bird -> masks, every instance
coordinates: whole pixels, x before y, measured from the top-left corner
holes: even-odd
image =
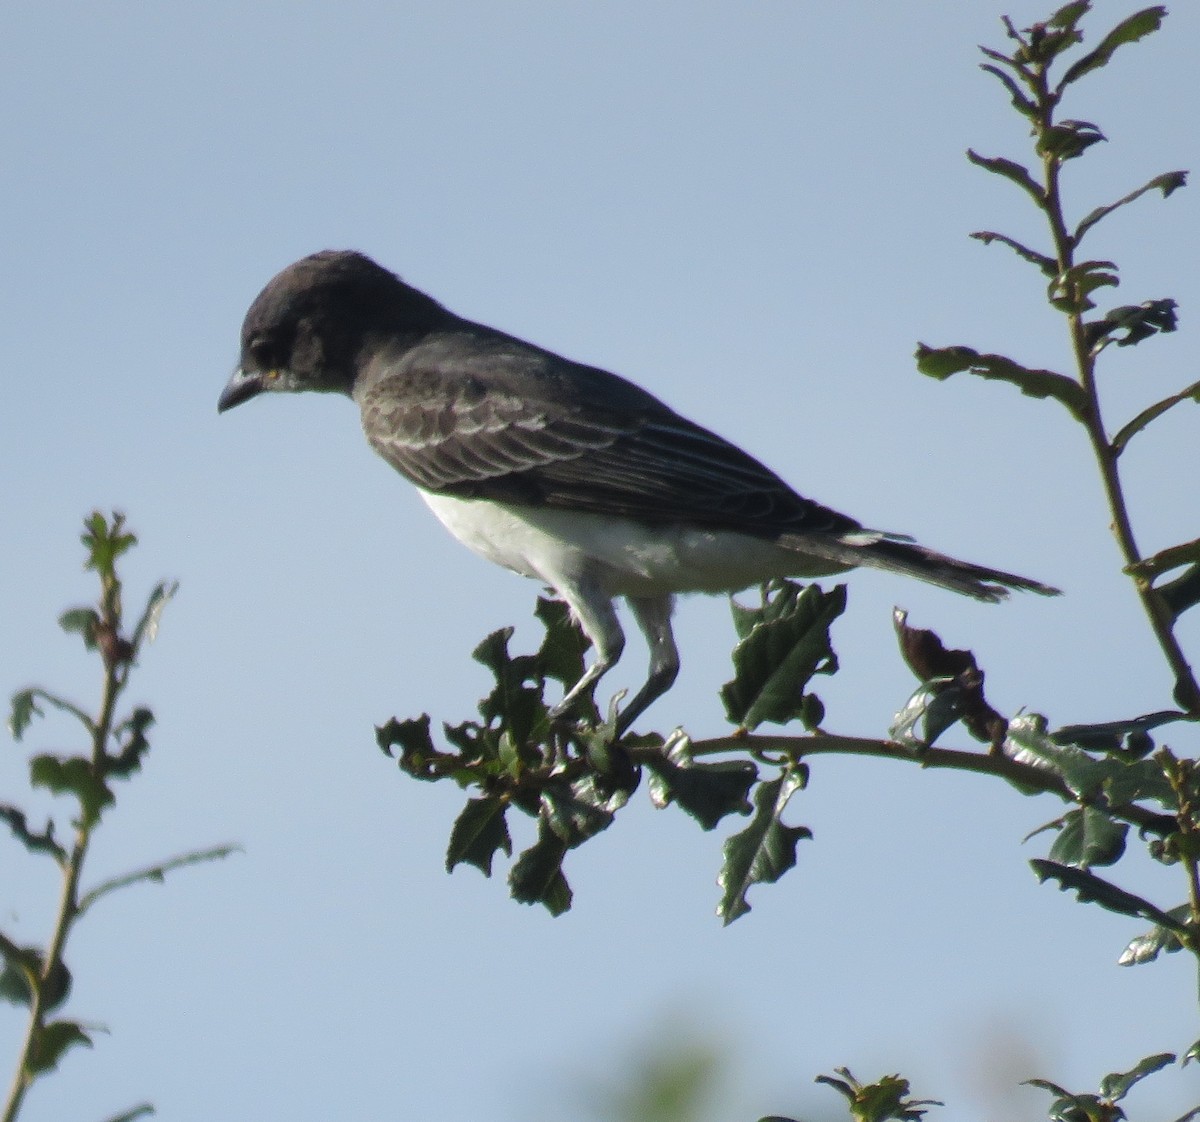
[[[626,640],[614,602],[624,598],[649,647],[648,677],[616,718],[619,736],[674,684],[681,665],[671,623],[676,594],[731,594],[776,578],[821,578],[864,565],[910,576],[986,602],[999,602],[1014,588],[1052,596],[1058,589],[1011,573],[950,558],[899,534],[878,531],[803,496],[740,447],[679,414],[646,390],[616,374],[578,362],[456,314],[359,251],[326,249],[298,260],[274,276],[253,301],[242,324],[239,364],[218,398],[220,414],[264,393],[314,391],[347,394],[359,407],[369,446],[411,483],[447,530],[477,555],[550,587],[564,602],[593,647],[592,661],[549,713],[563,719],[620,659]]]

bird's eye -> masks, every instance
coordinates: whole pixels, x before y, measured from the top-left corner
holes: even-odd
[[[259,337],[250,341],[246,348],[256,367],[262,370],[270,370],[277,365],[274,359],[272,345],[268,339]]]

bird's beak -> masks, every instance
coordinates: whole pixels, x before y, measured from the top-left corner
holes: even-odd
[[[222,413],[256,396],[266,388],[264,377],[261,372],[237,369],[221,393],[218,403],[218,413]]]

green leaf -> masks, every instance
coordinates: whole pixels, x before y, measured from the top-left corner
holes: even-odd
[[[792,793],[804,786],[806,775],[799,769],[788,769],[777,779],[760,783],[754,798],[756,810],[753,820],[745,830],[727,839],[723,846],[724,862],[717,884],[724,890],[717,912],[726,926],[751,910],[746,896],[754,884],[776,882],[796,861],[796,846],[799,841],[813,836],[806,827],[788,826],[782,822],[782,814]]]
[[[1072,744],[1093,752],[1099,751],[1119,754],[1131,758],[1140,758],[1153,748],[1153,740],[1148,736],[1149,730],[1174,722],[1193,720],[1183,711],[1156,711],[1133,718],[1098,723],[1061,726],[1050,735],[1056,744]]]
[[[1086,392],[1069,377],[1048,370],[1027,368],[1003,356],[995,354],[983,354],[965,346],[956,346],[935,349],[919,343],[915,356],[919,372],[942,381],[957,373],[966,371],[986,379],[1008,382],[1016,386],[1026,395],[1037,398],[1052,398],[1060,402],[1078,419],[1083,420],[1089,407]]]
[[[56,1069],[63,1055],[72,1047],[77,1045],[92,1046],[91,1038],[78,1023],[70,1021],[56,1021],[42,1025],[33,1035],[26,1068],[27,1072],[34,1077],[48,1073]]]
[[[1075,0],[1054,13],[1047,22],[1051,26],[1057,29],[1068,31],[1074,30],[1077,23],[1091,8],[1090,0]]]
[[[558,787],[545,787],[541,794],[542,808],[541,821],[570,848],[576,847],[607,828],[613,821],[613,813],[592,799],[581,797],[578,789],[564,786]]]
[[[1126,568],[1126,572],[1134,576],[1144,578],[1152,578],[1174,568],[1200,561],[1200,539],[1195,539],[1165,549]]]
[[[243,850],[238,845],[220,845],[200,850],[186,852],[146,867],[105,880],[84,894],[81,898],[76,911],[77,916],[82,915],[102,898],[117,890],[140,883],[163,883],[167,874],[182,868],[224,859]]]
[[[984,63],[979,65],[981,69],[997,78],[1005,87],[1009,93],[1012,105],[1021,114],[1031,120],[1036,119],[1038,111],[1034,101],[1027,97],[1014,77],[999,66]]]
[[[1,952],[5,964],[0,974],[0,999],[29,1008],[35,986],[41,986],[43,1012],[49,1012],[63,1003],[69,995],[72,979],[69,969],[61,960],[56,961],[45,980],[41,980],[45,969],[44,952],[38,947],[17,947],[5,938]]]
[[[512,845],[505,818],[507,804],[500,798],[488,796],[470,799],[454,823],[446,855],[446,868],[448,873],[461,863],[473,865],[487,876],[491,876],[493,856],[498,848],[511,857]]]
[[[430,735],[430,718],[426,713],[419,718],[400,720],[392,718],[383,725],[376,727],[376,740],[381,750],[390,757],[394,755],[393,749],[400,748],[399,767],[412,777],[425,781],[435,781],[443,777],[452,768],[463,763],[462,759],[436,749]],[[465,753],[475,746],[465,739],[466,728],[454,729],[446,726],[447,739],[462,741],[459,745]]]
[[[137,1106],[110,1117],[104,1122],[135,1122],[139,1119],[155,1115],[156,1111],[152,1104],[148,1103],[142,1103]]]
[[[1123,20],[1101,40],[1097,47],[1080,58],[1067,69],[1056,88],[1056,93],[1061,93],[1067,86],[1093,71],[1107,65],[1116,51],[1125,44],[1136,42],[1147,35],[1158,30],[1168,12],[1164,6],[1155,6],[1137,12]]]
[[[1160,599],[1167,607],[1173,619],[1200,603],[1200,563],[1192,565],[1182,574],[1164,585],[1158,586],[1155,590]]]
[[[64,612],[59,619],[59,624],[63,631],[70,633],[77,633],[81,635],[86,649],[91,650],[96,649],[96,632],[100,622],[99,614],[91,607],[79,607]]]
[[[36,702],[38,691],[34,689],[25,689],[14,694],[12,698],[10,716],[8,722],[8,728],[14,740],[19,741],[32,722],[34,716],[44,716],[43,711],[38,707]]]
[[[71,795],[79,800],[81,811],[81,824],[88,830],[97,823],[104,809],[114,801],[112,793],[104,782],[94,771],[90,760],[82,757],[64,758],[52,755],[39,755],[30,760],[30,781],[35,786],[45,788],[58,795]]]
[[[732,654],[736,676],[722,687],[721,694],[729,721],[749,730],[766,721],[782,724],[812,714],[805,700],[804,688],[815,674],[834,674],[838,665],[829,637],[830,624],[846,609],[846,588],[840,585],[827,593],[815,585],[804,586],[788,581],[775,581],[763,587],[763,603],[760,609],[748,609],[734,603],[734,621],[741,637]]]
[[[1154,799],[1173,810],[1174,797],[1160,767],[1154,761],[1111,757],[1098,759],[1070,743],[1058,743],[1059,738],[1071,732],[1071,726],[1052,735],[1047,733],[1045,719],[1038,714],[1025,714],[1010,721],[1003,749],[1006,756],[1019,762],[1041,767],[1059,774],[1074,796],[1081,801],[1090,801],[1103,793],[1111,805],[1117,806],[1144,799]]]
[[[111,523],[98,510],[85,520],[85,529],[80,539],[88,552],[88,557],[84,567],[95,570],[105,577],[114,578],[116,560],[138,542],[136,536],[124,530],[125,519],[123,513],[113,512]]]
[[[649,788],[651,799],[660,809],[673,802],[699,822],[703,829],[711,830],[727,815],[732,813],[745,814],[752,810],[747,794],[759,776],[756,766],[748,760],[726,761],[714,764],[683,764],[663,757],[646,759],[645,766],[651,773]]]
[[[548,724],[547,710],[542,697],[542,679],[536,656],[525,655],[511,656],[507,647],[515,629],[508,627],[492,633],[481,642],[472,653],[473,659],[488,668],[495,678],[496,686],[479,704],[479,712],[488,726],[495,724],[510,734],[513,743],[522,753],[526,744],[539,738],[534,731],[544,729]]]
[[[1143,918],[1186,935],[1187,927],[1151,903],[1108,882],[1088,871],[1042,859],[1033,859],[1030,864],[1041,883],[1049,879],[1058,880],[1061,891],[1074,890],[1082,903],[1093,902],[1114,913]]]
[[[1111,446],[1114,453],[1120,455],[1131,438],[1160,416],[1176,405],[1189,400],[1200,404],[1200,380],[1184,390],[1149,406],[1121,429],[1112,439]]]
[[[1168,197],[1174,191],[1186,185],[1187,171],[1178,170],[1159,175],[1142,186],[1113,203],[1096,208],[1081,220],[1074,233],[1074,240],[1077,245],[1086,232],[1114,211],[1134,201],[1145,194],[1155,190],[1161,191],[1164,198]]]
[[[1101,810],[1090,806],[1068,812],[1063,819],[1063,825],[1049,853],[1049,858],[1053,861],[1081,868],[1113,865],[1123,855],[1128,828],[1126,824],[1115,821]]]
[[[90,717],[74,704],[39,687],[34,687],[19,691],[13,695],[11,713],[8,724],[14,740],[20,741],[35,716],[44,716],[44,711],[38,706],[37,701],[42,701],[75,717],[89,733],[94,732],[94,725]]]
[[[16,839],[24,845],[29,852],[46,854],[53,857],[60,865],[65,863],[67,856],[66,850],[54,839],[54,829],[53,822],[48,820],[45,830],[39,834],[29,829],[26,814],[18,808],[7,804],[0,804],[0,821],[5,822]]]
[[[559,682],[565,687],[573,686],[583,675],[585,667],[585,654],[591,644],[580,628],[572,621],[568,606],[560,600],[538,597],[534,615],[545,626],[545,635],[536,657],[542,676]]]
[[[847,1099],[854,1122],[918,1122],[926,1112],[922,1107],[944,1104],[935,1100],[918,1100],[906,1098],[910,1090],[909,1081],[897,1075],[888,1075],[871,1084],[863,1084],[845,1067],[834,1069],[841,1078],[825,1075],[817,1076],[815,1081],[832,1087]]]
[[[1045,201],[1045,195],[1043,189],[1032,177],[1029,171],[1022,165],[1002,157],[985,157],[968,148],[967,157],[971,163],[1001,177],[1008,179],[1023,189],[1041,207]]]
[[[1018,256],[1037,267],[1045,276],[1050,277],[1057,275],[1058,269],[1057,263],[1053,258],[1033,250],[1006,235],[991,231],[976,231],[969,236],[987,245],[997,241],[1014,251]]]
[[[916,751],[924,750],[932,746],[940,735],[960,720],[965,710],[963,687],[952,678],[946,677],[923,682],[894,717],[888,731],[889,739]]]
[[[1122,347],[1136,345],[1156,334],[1174,332],[1177,326],[1176,303],[1173,299],[1147,300],[1140,305],[1127,305],[1113,308],[1100,319],[1090,321],[1084,325],[1089,348],[1092,354],[1097,354],[1113,342]]]
[[[144,643],[153,642],[156,638],[162,614],[167,604],[178,592],[178,582],[160,582],[152,591],[148,598],[146,606],[134,630],[131,641],[135,657]]]
[[[538,838],[534,845],[522,852],[514,863],[509,876],[510,894],[519,902],[529,904],[541,903],[555,917],[569,910],[573,896],[561,867],[569,847],[542,818],[539,822]]]
[[[1047,289],[1047,298],[1054,307],[1065,313],[1078,314],[1096,307],[1090,297],[1092,293],[1103,287],[1115,287],[1120,284],[1115,263],[1104,260],[1088,260],[1075,265],[1053,277]]]
[[[1060,162],[1077,157],[1092,145],[1106,140],[1099,128],[1091,122],[1072,120],[1065,120],[1044,128],[1039,133],[1036,148],[1039,155],[1053,157]]]
[[[113,734],[118,746],[117,754],[105,757],[103,764],[104,775],[126,779],[140,769],[144,757],[150,746],[145,733],[154,722],[154,715],[147,707],[137,707],[129,717],[114,729]]]
[[[1162,953],[1175,953],[1183,948],[1177,932],[1157,925],[1131,940],[1118,959],[1118,964],[1124,966],[1141,964],[1155,960]],[[1185,904],[1168,909],[1168,914],[1180,923],[1185,925],[1190,916],[1190,906]]]
[[[1100,1090],[1103,1097],[1113,1102],[1117,1102],[1124,1098],[1135,1084],[1149,1075],[1175,1063],[1176,1058],[1173,1053],[1160,1053],[1146,1057],[1128,1072],[1106,1074],[1101,1081]]]

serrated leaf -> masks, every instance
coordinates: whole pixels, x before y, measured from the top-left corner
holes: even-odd
[[[1101,206],[1092,211],[1079,222],[1074,234],[1074,239],[1077,245],[1086,232],[1108,215],[1151,191],[1160,190],[1165,198],[1178,189],[1186,185],[1187,171],[1178,170],[1161,174],[1113,203]]]
[[[1060,745],[1047,733],[1045,718],[1037,714],[1023,714],[1009,722],[1003,747],[1004,755],[1012,759],[1058,773],[1074,795],[1081,800],[1090,799],[1102,790],[1105,784],[1123,765],[1114,760],[1098,760],[1072,745]]]
[[[1081,868],[1112,865],[1123,855],[1128,828],[1126,824],[1115,821],[1099,809],[1088,806],[1067,813],[1063,818],[1063,825],[1049,853],[1049,858],[1053,861]]]
[[[37,691],[33,689],[25,689],[14,694],[12,698],[8,728],[14,740],[20,741],[35,716],[44,716],[43,712],[37,705]]]
[[[1175,953],[1183,948],[1177,932],[1158,926],[1154,927],[1131,940],[1118,959],[1118,965],[1126,966],[1146,963],[1154,960],[1162,953]],[[1181,923],[1186,923],[1190,916],[1190,905],[1180,905],[1168,910],[1168,914]]]
[[[955,373],[966,371],[986,379],[1007,382],[1018,387],[1022,393],[1035,398],[1052,398],[1060,402],[1078,419],[1084,420],[1088,407],[1087,396],[1081,387],[1070,378],[1049,370],[1027,368],[1001,355],[980,353],[969,347],[961,346],[934,349],[920,343],[915,355],[919,372],[939,380],[945,380]]]
[[[829,626],[846,608],[846,586],[838,586],[826,594],[816,585],[803,586],[781,580],[766,586],[761,614],[749,627],[731,653],[736,676],[722,687],[721,695],[729,721],[749,730],[766,721],[782,724],[806,714],[804,688],[815,674],[832,674],[838,667],[829,636]],[[734,608],[735,625],[744,629],[748,619],[747,610],[738,606]]]
[[[534,615],[545,627],[545,635],[537,656],[538,664],[543,675],[559,682],[565,687],[573,686],[583,675],[585,666],[584,656],[591,644],[580,628],[572,621],[569,609],[563,601],[538,597]]]
[[[399,767],[414,778],[426,781],[436,781],[446,774],[445,764],[456,762],[435,747],[430,736],[430,719],[427,713],[418,718],[399,720],[391,718],[384,725],[376,727],[376,740],[381,750],[390,757],[394,756],[394,749],[400,748]],[[466,726],[444,728],[448,738],[465,754],[473,750],[476,744],[467,738],[468,726],[474,728],[473,723],[468,722]]]
[[[1123,20],[1106,35],[1094,49],[1081,57],[1066,70],[1055,89],[1059,94],[1069,85],[1089,73],[1106,65],[1121,46],[1135,42],[1159,29],[1168,11],[1164,6],[1155,6],[1137,12]]]
[[[125,521],[124,514],[113,512],[111,522],[97,511],[85,520],[85,529],[80,539],[88,553],[85,568],[97,570],[103,577],[113,578],[115,574],[115,561],[138,542],[136,536],[124,530]]]
[[[86,649],[91,650],[96,649],[96,631],[100,621],[98,613],[90,607],[81,607],[66,611],[59,617],[59,625],[64,632],[71,633],[78,633],[82,638]]]
[[[1033,250],[1012,238],[1006,235],[991,231],[977,231],[972,233],[970,237],[987,245],[997,242],[1006,246],[1027,262],[1034,265],[1047,277],[1054,277],[1058,271],[1058,264],[1053,258]]]
[[[1106,1074],[1101,1081],[1100,1090],[1103,1097],[1114,1102],[1119,1101],[1124,1098],[1135,1084],[1146,1077],[1174,1063],[1177,1057],[1172,1053],[1159,1053],[1144,1058],[1128,1072]]]
[[[39,833],[30,830],[25,813],[18,808],[7,804],[0,804],[0,820],[8,825],[13,835],[30,853],[42,853],[53,857],[61,864],[65,862],[67,857],[66,851],[54,838],[53,822],[48,820],[45,830]]]
[[[89,760],[82,757],[63,758],[51,755],[39,755],[30,760],[30,780],[32,785],[44,788],[58,795],[72,795],[79,801],[81,812],[81,824],[89,829],[97,823],[104,809],[114,801],[113,795],[103,780],[96,775]]]
[[[506,821],[506,804],[501,798],[489,796],[470,799],[454,823],[446,856],[446,868],[448,873],[461,863],[471,864],[487,876],[491,876],[493,856],[498,849],[511,857],[512,845]]]
[[[1033,859],[1030,864],[1041,883],[1051,879],[1058,882],[1061,890],[1074,890],[1080,902],[1093,902],[1110,911],[1120,914],[1148,919],[1162,926],[1185,933],[1187,927],[1153,904],[1106,881],[1091,872],[1043,859]]]
[[[796,861],[796,846],[799,841],[811,837],[811,831],[802,826],[789,826],[783,823],[782,814],[793,793],[804,785],[806,775],[798,770],[787,770],[778,779],[760,783],[755,795],[755,814],[749,826],[741,832],[727,839],[723,846],[724,862],[717,884],[724,890],[717,912],[726,926],[751,910],[747,898],[748,891],[755,884],[776,882]]]
[[[968,148],[966,157],[973,164],[999,176],[1010,180],[1027,192],[1039,206],[1043,204],[1045,197],[1043,189],[1032,177],[1029,171],[1023,165],[1002,157],[985,157]]]
[[[11,711],[8,725],[14,740],[20,741],[35,716],[44,716],[44,711],[36,704],[41,701],[69,714],[78,720],[89,733],[94,731],[94,725],[90,717],[77,706],[63,698],[39,687],[35,687],[19,691],[13,695]]]
[[[26,1070],[32,1076],[44,1075],[56,1069],[63,1055],[72,1047],[79,1045],[92,1047],[91,1038],[78,1023],[71,1021],[57,1021],[43,1024],[34,1034],[28,1054]]]
[[[651,773],[649,787],[652,800],[660,809],[673,802],[699,822],[703,829],[711,830],[727,815],[733,813],[743,814],[751,811],[748,793],[759,775],[756,766],[748,760],[727,761],[715,764],[692,764],[684,766],[665,758],[657,759],[645,760],[645,766]]]
[[[577,792],[565,787],[546,787],[541,793],[542,807],[541,821],[570,848],[576,847],[607,828],[613,821],[613,814],[604,807],[579,796]]]
[[[510,894],[519,902],[529,904],[541,903],[555,917],[570,909],[572,893],[562,870],[562,862],[569,847],[543,821],[539,821],[538,838],[534,845],[522,852],[514,863],[509,876]]]
[[[144,757],[149,748],[146,732],[154,723],[153,713],[146,707],[137,707],[130,716],[113,730],[113,735],[117,742],[118,750],[116,754],[106,757],[103,766],[105,776],[128,778],[140,769]]]

